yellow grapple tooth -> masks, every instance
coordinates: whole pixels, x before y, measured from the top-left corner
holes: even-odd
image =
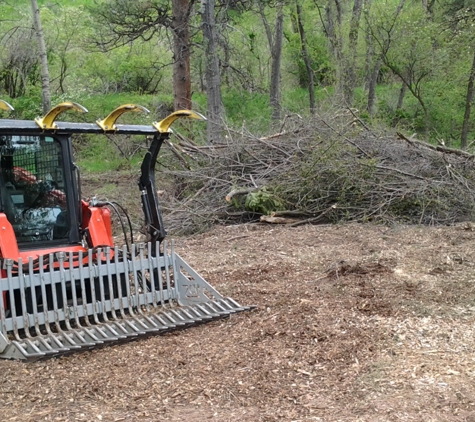
[[[130,111],[137,112],[143,112],[148,114],[149,110],[141,105],[131,104],[125,104],[118,107],[109,114],[106,118],[102,119],[103,120],[99,119],[95,122],[105,131],[113,131],[117,129],[115,123],[120,116],[125,113]]]
[[[57,105],[47,112],[43,117],[39,117],[35,118],[35,121],[40,128],[47,130],[54,130],[59,127],[54,123],[58,115],[65,111],[70,110],[76,111],[82,113],[86,113],[89,111],[84,107],[78,103],[70,102],[64,102]]]
[[[9,103],[3,100],[0,100],[0,109],[8,111],[13,111],[14,109]]]
[[[170,128],[174,121],[182,117],[198,119],[198,120],[207,121],[206,117],[199,113],[191,110],[178,110],[169,115],[165,118],[159,122],[154,122],[153,125],[157,130],[158,132],[162,133],[173,132]]]

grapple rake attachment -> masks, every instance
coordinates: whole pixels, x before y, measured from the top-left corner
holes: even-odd
[[[253,307],[242,307],[232,299],[224,297],[188,265],[172,248],[163,243],[134,244],[128,249],[124,247],[90,249],[86,252],[57,252],[24,262],[5,258],[2,265],[7,277],[0,278],[0,290],[7,293],[0,296],[0,358],[7,358],[32,360],[100,347],[107,344],[133,340],[140,337],[153,335],[228,316],[233,313],[248,310]]]

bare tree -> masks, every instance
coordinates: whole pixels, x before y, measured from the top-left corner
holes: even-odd
[[[363,0],[354,0],[348,35],[348,39],[343,37],[343,28],[344,2],[341,0],[328,0],[325,9],[325,14],[323,17],[322,7],[314,0],[319,12],[324,31],[329,43],[329,49],[334,58],[337,86],[337,92],[343,96],[343,102],[347,105],[351,105],[353,101],[354,90],[356,83],[356,55],[358,40],[360,19],[362,10]]]
[[[300,38],[301,46],[301,51],[303,60],[306,68],[308,80],[309,98],[310,111],[312,115],[315,114],[315,106],[316,108],[315,99],[314,74],[307,48],[307,40],[303,22],[302,9],[299,0],[296,0],[296,6],[297,24]]]
[[[348,55],[345,57],[343,73],[344,78],[343,83],[343,94],[346,105],[351,106],[353,102],[354,91],[356,83],[356,59],[359,29],[363,0],[354,0],[353,8],[348,36]]]
[[[172,9],[173,17],[171,26],[173,33],[173,51],[174,55],[173,74],[174,98],[174,109],[191,109],[191,86],[190,63],[190,45],[189,26],[190,4],[189,0],[172,0]]]
[[[12,98],[16,98],[25,95],[27,89],[28,81],[34,81],[39,80],[40,76],[38,73],[37,66],[38,61],[37,50],[34,40],[34,32],[32,28],[22,28],[16,27],[4,34],[1,40],[2,49],[0,71],[0,88]]]
[[[281,88],[280,84],[281,74],[282,47],[283,43],[283,34],[284,2],[283,0],[278,0],[276,4],[276,13],[274,33],[273,35],[272,32],[264,12],[264,8],[262,3],[258,0],[259,9],[261,18],[264,25],[270,49],[271,55],[270,95],[270,104],[273,111],[271,120],[276,121],[280,120],[281,114]]]
[[[99,23],[99,31],[101,31],[102,39],[96,42],[103,52],[136,40],[149,41],[163,28],[173,31],[173,75],[174,109],[191,109],[190,43],[189,26],[190,16],[194,0],[171,0],[171,9],[168,4],[143,0],[129,1],[111,0],[100,4],[95,7],[95,15]]]
[[[43,112],[46,113],[51,107],[51,102],[50,85],[48,63],[46,46],[43,32],[42,28],[39,8],[36,0],[31,0],[32,13],[34,26],[36,34],[38,44],[39,48],[40,64],[41,68],[41,76]]]
[[[202,22],[202,30],[204,39],[206,67],[205,72],[207,99],[207,115],[208,119],[207,132],[207,136],[208,142],[213,142],[219,138],[221,132],[224,110],[221,93],[221,81],[219,69],[219,62],[217,52],[217,35],[215,17],[215,0],[202,0],[201,4]]]

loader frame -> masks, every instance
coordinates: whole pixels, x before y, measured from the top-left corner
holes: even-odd
[[[170,138],[170,126],[177,118],[188,117],[203,120],[203,116],[188,110],[177,111],[159,122],[148,125],[116,125],[117,118],[127,111],[148,111],[143,107],[131,104],[120,106],[105,118],[94,123],[55,122],[58,115],[67,110],[86,112],[85,108],[75,103],[63,103],[35,121],[0,119],[0,136],[20,137],[48,135],[60,139],[66,149],[67,197],[75,226],[67,240],[19,245],[16,241],[14,230],[2,207],[0,213],[0,358],[32,360],[86,350],[178,329],[229,316],[234,313],[252,309],[254,306],[242,306],[232,299],[224,297],[178,255],[173,246],[164,240],[166,236],[155,185],[155,165],[162,143]],[[71,137],[76,134],[105,134],[145,135],[151,142],[142,164],[138,183],[148,236],[148,242],[119,246],[113,244],[108,202],[95,200],[87,202],[80,198],[80,187],[75,173],[76,167],[72,159]],[[0,109],[11,110],[5,104],[0,101]]]

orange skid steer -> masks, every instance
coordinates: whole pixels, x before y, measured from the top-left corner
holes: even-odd
[[[128,104],[119,107],[102,120],[92,123],[55,122],[56,117],[65,110],[88,111],[76,103],[65,102],[33,121],[0,119],[0,358],[32,360],[81,351],[186,327],[228,316],[234,313],[251,309],[221,295],[182,259],[164,240],[166,236],[156,191],[154,169],[161,144],[170,137],[172,122],[181,117],[204,119],[200,114],[187,110],[177,111],[161,121],[146,125],[116,124],[116,120],[127,111],[149,111],[139,105]],[[111,214],[123,209],[119,204],[96,200],[86,201],[81,198],[79,170],[73,160],[71,138],[77,134],[105,134],[142,135],[152,140],[143,161],[138,182],[148,238],[146,243],[133,243],[132,229],[129,218],[130,243],[127,236],[127,226],[119,216],[124,232],[125,246],[114,245]],[[0,109],[13,110],[9,104],[0,99]]]

